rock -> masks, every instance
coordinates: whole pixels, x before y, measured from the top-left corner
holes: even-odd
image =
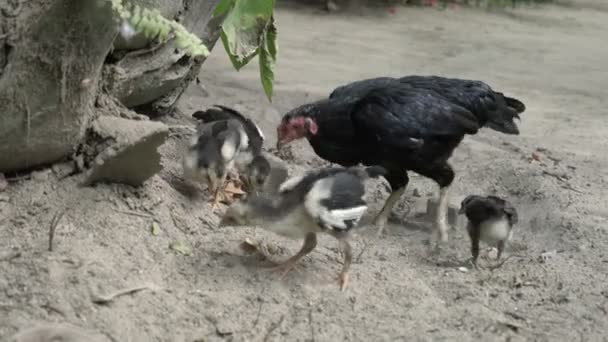
[[[108,342],[108,339],[99,334],[92,334],[78,327],[67,324],[41,324],[21,331],[9,339],[8,342],[51,342],[55,341],[68,342]]]
[[[69,162],[59,163],[52,166],[52,170],[55,175],[58,179],[62,179],[67,177],[74,173],[76,169],[75,163],[72,161]]]
[[[161,170],[160,155],[158,149],[166,140],[170,129],[162,123],[151,121],[137,121],[111,116],[102,116],[96,120],[92,127],[95,133],[103,139],[112,139],[114,143],[96,156],[95,160],[87,174],[84,185],[90,185],[100,181],[104,181],[128,184],[134,186],[140,186],[148,179]]]
[[[40,182],[44,182],[48,180],[51,173],[51,171],[50,169],[46,169],[44,170],[31,172],[31,178],[36,181]]]
[[[464,215],[458,215],[459,208],[459,204],[458,206],[451,203],[448,206],[447,220],[449,225],[456,227],[461,228],[465,226],[466,219]],[[435,219],[438,205],[438,198],[431,198],[427,200],[427,205],[426,216],[427,220],[432,221]]]

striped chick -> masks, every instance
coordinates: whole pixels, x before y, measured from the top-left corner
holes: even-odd
[[[275,270],[280,272],[282,278],[295,267],[296,263],[314,249],[317,243],[317,233],[326,233],[338,239],[346,257],[339,278],[340,287],[343,291],[348,285],[348,273],[352,260],[351,247],[348,240],[351,231],[357,224],[368,208],[364,197],[365,193],[364,180],[370,177],[374,178],[385,174],[386,170],[378,165],[362,169],[353,167],[349,168],[335,167],[311,171],[304,175],[289,179],[282,183],[277,194],[272,197],[266,194],[255,194],[232,204],[225,214],[219,226],[258,226],[282,236],[294,239],[304,239],[304,244],[297,254],[277,266]]]

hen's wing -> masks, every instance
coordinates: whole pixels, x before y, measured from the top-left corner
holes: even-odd
[[[480,127],[476,117],[468,110],[447,100],[432,90],[418,89],[393,84],[372,89],[353,109],[351,116],[359,134],[374,142],[397,148],[412,148],[421,145],[420,140],[435,137],[450,137],[476,133]]]
[[[330,99],[341,98],[350,98],[348,97],[358,98],[362,97],[372,90],[378,87],[387,85],[393,83],[398,82],[398,80],[394,78],[390,77],[377,77],[353,82],[336,88],[332,92],[329,96]]]

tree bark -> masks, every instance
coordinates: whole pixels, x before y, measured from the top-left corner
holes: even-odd
[[[154,47],[141,37],[126,42],[117,37],[117,26],[109,5],[101,6],[95,0],[0,0],[0,172],[20,171],[52,163],[70,155],[82,141],[94,118],[102,112],[107,101],[95,101],[103,94],[117,97],[126,107],[137,107],[149,113],[165,113],[172,108],[187,86],[198,74],[205,58],[191,58],[175,50],[171,41]],[[186,28],[200,37],[211,50],[219,36],[219,22],[212,19],[212,11],[219,0],[137,0],[131,2],[150,8],[158,8],[166,18],[179,20]]]

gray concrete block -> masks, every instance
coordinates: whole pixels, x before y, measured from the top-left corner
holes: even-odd
[[[160,122],[146,121],[136,121],[122,118],[107,116],[101,116],[93,125],[93,129],[100,137],[109,139],[114,143],[97,155],[88,173],[84,185],[89,185],[99,181],[115,182],[138,186],[161,170],[161,158],[157,148],[166,141],[169,131],[167,126]]]

